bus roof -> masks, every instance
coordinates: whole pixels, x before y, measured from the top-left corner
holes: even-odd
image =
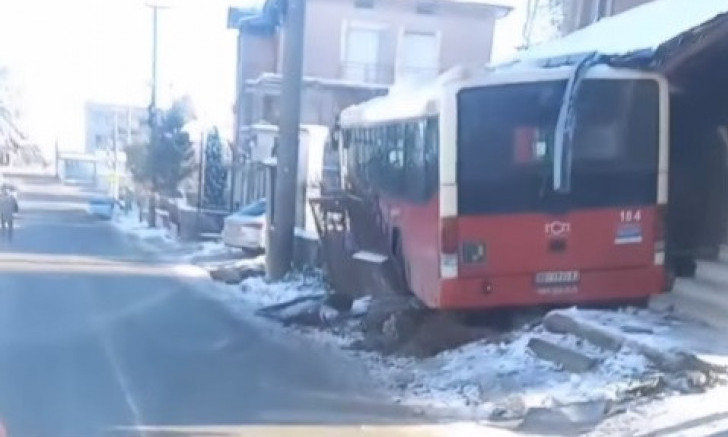
[[[472,73],[472,69],[464,66],[457,66],[440,75],[437,79],[422,86],[415,84],[405,84],[393,86],[387,95],[375,98],[359,104],[348,107],[341,112],[340,121],[342,126],[354,124],[373,124],[389,120],[408,119],[437,115],[439,110],[441,91],[444,85],[460,80]],[[482,66],[479,70],[486,71]]]
[[[443,74],[434,81],[424,86],[409,86],[393,87],[387,95],[375,98],[347,108],[341,112],[339,122],[343,126],[375,124],[391,120],[403,120],[438,115],[440,111],[441,98],[446,87],[451,87],[456,90],[460,88],[552,80],[567,79],[573,72],[573,66],[567,65],[544,67],[534,63],[513,63],[494,68],[457,66]],[[607,77],[624,79],[637,78],[658,78],[656,74],[639,70],[616,68],[605,65],[597,65],[590,68],[585,77],[602,78]]]

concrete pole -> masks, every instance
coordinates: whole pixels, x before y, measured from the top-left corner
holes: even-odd
[[[58,140],[56,137],[55,144],[55,177],[60,180],[60,168],[59,170],[60,164],[60,160],[59,145]]]
[[[153,40],[152,49],[152,78],[151,95],[149,113],[150,137],[151,148],[155,149],[157,138],[157,106],[156,102],[157,82],[158,39],[158,12],[159,6],[153,5],[153,17],[152,36]],[[149,212],[148,222],[150,227],[156,227],[156,205],[157,187],[156,176],[152,174],[152,192],[149,198],[148,206]]]
[[[152,78],[151,101],[151,108],[156,109],[157,76],[158,45],[158,6],[152,6],[153,12],[153,26],[152,30],[153,34],[152,57]]]
[[[282,57],[282,86],[280,104],[280,120],[279,124],[280,144],[278,151],[272,218],[269,228],[269,246],[267,250],[266,266],[268,278],[274,280],[280,279],[291,269],[293,252],[297,180],[298,155],[300,124],[301,93],[303,66],[303,48],[305,17],[305,0],[288,0],[283,31],[284,43]]]
[[[119,198],[119,184],[118,177],[119,179],[118,162],[118,152],[119,144],[118,131],[119,127],[118,120],[118,114],[116,110],[114,110],[114,121],[113,144],[113,151],[112,188],[112,196],[116,202]]]

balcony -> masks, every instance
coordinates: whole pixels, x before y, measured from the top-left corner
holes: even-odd
[[[375,84],[391,84],[394,79],[394,70],[393,66],[389,65],[374,63],[343,62],[340,66],[339,76],[344,80],[356,82]]]

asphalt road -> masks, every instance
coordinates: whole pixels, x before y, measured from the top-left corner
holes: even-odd
[[[401,423],[409,420],[407,411],[393,407],[369,383],[362,367],[344,356],[298,338],[280,338],[257,324],[234,319],[215,302],[201,296],[193,279],[177,276],[172,269],[137,250],[108,224],[85,216],[82,189],[50,185],[38,178],[22,181],[21,211],[13,242],[0,241],[0,418],[12,437],[54,436],[145,435],[141,432],[119,431],[120,427],[161,426],[185,429],[226,425]]]

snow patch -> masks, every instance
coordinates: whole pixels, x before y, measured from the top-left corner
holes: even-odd
[[[120,211],[116,211],[111,222],[115,228],[124,234],[136,238],[142,247],[151,252],[163,253],[175,261],[190,262],[198,258],[221,256],[219,257],[231,256],[235,254],[234,250],[227,247],[220,241],[190,242],[181,242],[175,237],[170,229],[160,227],[150,228],[146,221],[139,222],[139,211],[135,206],[126,214]]]
[[[173,271],[178,275],[183,277],[192,278],[209,278],[209,273],[204,269],[198,266],[189,264],[177,264],[172,267]]]
[[[256,309],[289,301],[299,297],[308,296],[318,294],[324,294],[326,290],[325,286],[320,278],[300,275],[296,275],[288,280],[277,282],[269,282],[263,277],[254,277],[246,279],[239,285],[240,293],[240,299]]]
[[[146,222],[139,222],[139,214],[136,209],[132,209],[128,214],[116,213],[113,218],[112,222],[117,229],[123,233],[128,235],[132,235],[143,241],[161,240],[165,242],[171,242],[175,239],[170,235],[169,230],[162,228],[150,228]]]
[[[533,331],[520,331],[511,341],[494,344],[483,341],[472,343],[418,362],[412,361],[405,369],[413,375],[412,380],[399,388],[401,398],[409,403],[426,402],[433,405],[466,408],[478,407],[481,411],[488,411],[515,393],[521,398],[525,408],[540,407],[606,399],[616,399],[621,391],[625,389],[648,370],[649,362],[641,355],[628,349],[613,354],[581,342],[573,336],[563,336],[547,333],[539,328]],[[581,374],[570,374],[561,370],[553,364],[537,358],[528,348],[528,341],[535,336],[547,339],[563,346],[575,348],[600,360],[599,365],[592,371]]]

